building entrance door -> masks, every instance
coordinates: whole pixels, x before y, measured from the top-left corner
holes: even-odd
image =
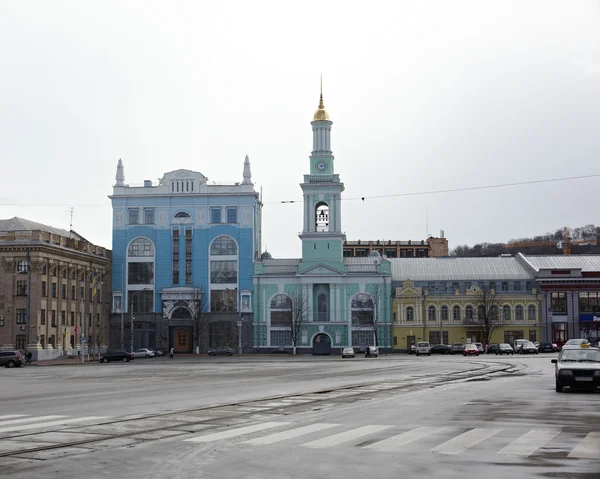
[[[566,342],[566,331],[564,330],[555,330],[557,329],[553,330],[553,342],[556,343],[559,348]]]
[[[313,341],[313,355],[331,355],[331,339],[327,334],[321,333],[316,335]]]
[[[190,331],[187,329],[176,329],[174,336],[174,351],[177,352],[182,353],[191,351],[190,342]]]
[[[416,347],[416,336],[412,335],[413,336],[408,335],[406,339],[407,339],[407,350],[410,352],[411,345],[415,345]]]

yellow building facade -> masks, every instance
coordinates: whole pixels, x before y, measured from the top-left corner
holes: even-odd
[[[515,257],[481,258],[419,258],[396,260],[392,259],[392,277],[394,292],[392,303],[392,348],[397,351],[407,351],[412,343],[419,341],[428,341],[432,344],[450,344],[457,342],[508,343],[512,345],[516,339],[541,340],[541,318],[538,293],[533,273]],[[482,288],[494,295],[499,302],[501,318],[487,342],[478,316],[481,306],[479,298]]]

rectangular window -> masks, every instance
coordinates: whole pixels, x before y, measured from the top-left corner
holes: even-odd
[[[61,284],[61,299],[68,299],[67,296],[67,288],[66,284]]]
[[[530,330],[529,333],[529,340],[533,342],[535,342],[537,340],[536,331],[534,330]]]
[[[278,327],[289,327],[291,324],[291,311],[271,311],[270,315],[271,321],[271,326]]]
[[[360,248],[356,249],[356,257],[367,257],[367,250],[363,248]]]
[[[172,232],[172,284],[179,284],[179,251],[180,233],[178,229],[174,229]]]
[[[70,326],[74,326],[75,324],[75,315],[74,311],[71,311],[70,314]]]
[[[81,300],[85,300],[84,292],[84,288],[82,285],[80,288],[80,298]]]
[[[425,257],[427,256],[426,251],[425,249],[418,249],[417,252],[417,257]]]
[[[91,328],[92,326],[92,313],[89,313],[88,316],[88,327]]]
[[[552,294],[551,303],[552,313],[567,314],[567,300],[566,293],[562,292],[556,292]]]
[[[27,281],[17,281],[17,295],[19,296],[23,296],[27,295]]]
[[[66,313],[65,311],[61,311],[61,325],[66,325]]]
[[[90,287],[89,289],[88,300],[91,302],[93,302],[93,288]]]
[[[413,251],[411,248],[410,250],[406,250],[406,257],[411,257],[415,256],[413,255]]]
[[[153,284],[154,272],[154,262],[129,262],[128,265],[128,284]]]
[[[242,294],[241,297],[241,310],[244,312],[251,312],[251,295],[249,294]]]
[[[128,216],[129,222],[127,223],[131,225],[135,225],[139,224],[139,209],[135,208],[133,208],[128,210]]]
[[[526,290],[529,292],[531,292],[533,288],[533,282],[529,281],[527,281],[526,284]]]
[[[448,308],[444,306],[444,307],[441,308],[441,319],[444,321],[448,321]]]
[[[453,308],[453,321],[455,322],[459,322],[461,319],[461,312],[460,307],[456,306],[454,307]]]
[[[509,290],[509,287],[508,282],[502,282],[501,285],[501,291],[505,292]]]
[[[452,290],[454,291],[459,289],[459,283],[457,282],[452,282]]]
[[[26,345],[26,335],[19,334],[17,335],[16,336],[16,348],[19,349],[25,349]]]
[[[277,347],[280,346],[289,346],[292,344],[291,331],[287,330],[282,331],[271,331],[271,346]]]
[[[489,282],[489,287],[490,291],[492,290],[496,290],[496,282],[492,281]]]
[[[213,223],[221,223],[221,209],[220,207],[218,208],[210,208],[210,222]]]
[[[229,260],[227,261],[211,261],[210,266],[211,284],[233,284],[237,283],[237,261],[233,260]]]
[[[514,291],[521,291],[521,282],[519,281],[515,281],[514,284]]]
[[[485,288],[485,283],[483,282],[478,282],[478,286],[480,290],[484,290]]]
[[[185,266],[186,284],[192,284],[192,230],[185,230]]]
[[[472,286],[472,283],[470,282],[465,282],[464,284],[465,290],[469,290]]]
[[[153,312],[154,308],[153,304],[154,294],[154,290],[147,290],[145,291],[138,291],[140,292],[132,291],[128,291],[129,303],[129,312],[140,313]]]
[[[71,299],[74,300],[76,299],[76,288],[73,284],[71,287]]]
[[[149,225],[154,224],[154,209],[152,208],[144,208],[144,224]]]
[[[440,341],[440,332],[438,331],[430,331],[429,334],[429,341],[430,345],[443,344],[448,344],[448,331],[443,331],[442,334],[442,341]]]
[[[373,325],[373,310],[363,311],[358,310],[356,311],[352,311],[351,315],[352,321],[353,326],[366,326]],[[327,321],[325,312],[325,318],[321,319],[319,316],[319,321]],[[319,315],[320,317],[322,313],[320,311]]]
[[[52,298],[56,298],[57,296],[57,285],[56,283],[52,283],[51,289],[52,287],[52,292],[51,294]]]
[[[233,207],[227,207],[226,210],[227,219],[227,223],[237,223],[237,208]]]
[[[352,346],[359,347],[364,347],[367,345],[371,345],[375,344],[374,339],[374,332],[371,330],[359,330],[357,331],[352,331]]]
[[[237,311],[237,291],[233,290],[211,290],[211,312],[233,312]]]
[[[519,331],[505,331],[504,334],[504,343],[510,344],[512,346],[514,345],[514,341],[518,339],[523,339],[524,337],[523,331]]]
[[[57,311],[53,310],[51,312],[51,327],[55,327],[57,326],[56,317],[56,312]]]
[[[386,258],[396,258],[397,254],[396,249],[386,249],[384,250]]]
[[[429,292],[434,291],[436,290],[435,283],[433,282],[428,282],[427,287],[427,288]]]
[[[583,292],[579,294],[579,307],[580,313],[592,313],[599,312],[600,310],[599,294],[595,292]]]
[[[46,311],[45,309],[41,309],[40,312],[40,323],[41,325],[45,325],[46,323]]]
[[[27,314],[27,310],[23,308],[23,309],[20,308],[16,310],[16,320],[17,324],[25,324],[26,322]]]
[[[47,295],[47,285],[46,281],[42,281],[41,288],[41,295],[42,297],[46,297]]]

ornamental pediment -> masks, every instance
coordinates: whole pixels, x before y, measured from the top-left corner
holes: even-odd
[[[344,273],[337,270],[327,265],[319,264],[299,274],[301,276],[329,276],[334,275],[338,276],[344,274]]]

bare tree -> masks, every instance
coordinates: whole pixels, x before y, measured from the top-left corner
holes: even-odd
[[[309,307],[310,304],[308,296],[301,285],[297,285],[294,290],[289,294],[290,300],[289,305],[290,309],[289,320],[289,326],[291,333],[291,337],[293,349],[293,353],[295,356],[298,341],[302,332],[304,325],[308,319]]]
[[[200,348],[200,339],[204,333],[208,330],[211,319],[211,314],[208,310],[208,296],[201,286],[198,288],[194,288],[191,298],[188,302],[188,306],[190,310],[193,333],[194,343],[195,347]]]
[[[489,344],[492,335],[496,328],[502,325],[501,306],[500,298],[492,291],[487,287],[478,290],[475,299],[476,313],[476,317],[471,320],[470,325],[475,327],[480,334],[480,338],[485,345]]]

